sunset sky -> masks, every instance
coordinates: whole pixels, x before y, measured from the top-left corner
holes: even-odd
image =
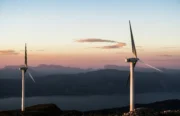
[[[39,64],[52,64],[85,68],[97,68],[102,67],[107,64],[113,64],[123,66],[130,65],[124,61],[125,57],[132,57],[131,47],[129,25],[129,20],[131,20],[132,28],[134,36],[138,57],[150,64],[157,67],[180,68],[180,0],[103,0],[0,0],[0,65],[1,68],[7,65],[20,65],[24,63],[23,59],[24,57],[24,44],[27,43],[29,65],[35,66]]]

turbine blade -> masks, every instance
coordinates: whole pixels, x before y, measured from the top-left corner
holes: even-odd
[[[141,60],[139,60],[140,62],[145,64],[147,66],[156,70],[160,72],[164,72],[163,71],[157,68],[146,63]]]
[[[132,50],[132,51],[136,58],[137,58],[137,56],[135,44],[132,30],[130,20],[129,22],[130,30],[131,38]]]
[[[35,84],[35,81],[33,77],[29,71],[27,71],[30,77],[33,81]]]
[[[27,68],[27,47],[25,42],[25,65]]]
[[[127,87],[129,85],[130,79],[130,74],[129,72],[128,79],[126,85]],[[134,62],[133,64],[133,68],[135,68],[137,62]]]

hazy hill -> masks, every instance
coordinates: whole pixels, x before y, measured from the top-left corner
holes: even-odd
[[[32,74],[33,76],[37,77],[50,75],[57,74],[74,74],[88,72],[98,70],[96,69],[83,69],[75,67],[67,67],[59,65],[52,65],[40,64],[42,65],[34,66],[35,67],[29,66],[29,70]],[[0,78],[20,78],[21,76],[21,72],[19,71],[19,67],[21,66],[16,66],[17,65],[13,66],[5,66],[4,68],[0,69]],[[105,64],[104,69],[114,69],[122,71],[129,71],[129,67],[127,66],[108,65],[106,65]],[[156,72],[152,69],[148,68],[136,67],[135,71],[142,72]],[[167,73],[176,74],[180,72],[180,70],[176,69],[170,69],[160,68],[165,72],[163,73]]]
[[[107,69],[103,70],[93,71],[90,72],[74,74],[56,74],[52,75],[35,77],[36,83],[34,83],[29,79],[31,78],[26,78],[26,96],[38,96],[59,95],[100,95],[121,94],[125,94],[129,93],[129,87],[126,86],[127,79],[129,72],[127,71],[122,71],[111,69]],[[136,93],[160,92],[180,92],[179,87],[180,89],[180,85],[179,83],[180,81],[179,74],[167,74],[155,72],[135,72]],[[14,79],[0,79],[0,98],[4,97],[21,96],[21,78],[18,78]]]
[[[30,66],[29,65],[29,70],[32,74],[32,75],[37,77],[38,76],[42,76],[54,74],[73,74],[85,72],[91,71],[94,69],[82,69],[74,67],[68,67],[57,65],[50,65],[42,64],[34,67]],[[4,68],[0,69],[0,78],[20,78],[21,76],[21,72],[19,71],[19,67],[21,66],[5,66]]]

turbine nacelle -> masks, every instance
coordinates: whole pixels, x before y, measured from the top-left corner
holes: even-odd
[[[127,58],[126,57],[125,62],[136,62],[140,59],[138,58]]]
[[[25,66],[23,66],[18,69],[20,70],[25,70],[25,71],[29,68]]]

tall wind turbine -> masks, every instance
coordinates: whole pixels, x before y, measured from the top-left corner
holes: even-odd
[[[135,57],[131,58],[126,58],[125,61],[129,63],[130,63],[130,73],[128,79],[128,84],[130,79],[130,111],[134,111],[135,107],[134,106],[134,69],[136,65],[136,64],[139,60],[142,64],[143,63],[149,67],[150,67],[158,71],[162,72],[161,70],[157,68],[146,63],[145,63],[137,57],[137,54],[134,40],[132,30],[130,21],[129,20],[130,31],[131,39],[132,49],[132,53],[133,53]]]
[[[27,59],[27,51],[26,42],[25,45],[25,62],[24,66],[20,67],[19,70],[21,70],[22,74],[22,94],[21,107],[21,111],[25,111],[25,106],[24,108],[25,104],[25,74],[27,71],[29,75],[34,82],[35,82],[35,81],[31,74],[28,70]]]

